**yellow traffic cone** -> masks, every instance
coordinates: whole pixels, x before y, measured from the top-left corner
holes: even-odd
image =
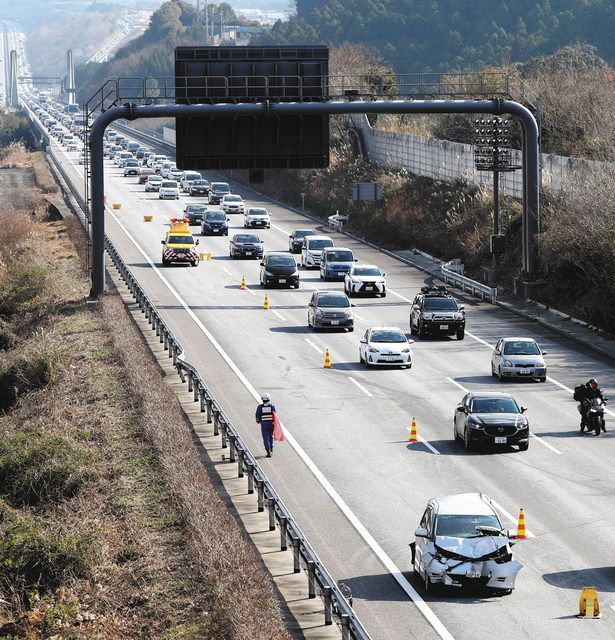
[[[246,287],[245,276],[242,276],[242,279],[240,289],[242,290],[246,290]]]
[[[523,508],[521,508],[519,515],[517,531],[516,535],[516,539],[519,540],[527,539],[526,526],[525,521],[525,517]]]
[[[209,252],[205,255],[207,255],[207,261],[211,261],[212,259],[212,254],[213,253]]]
[[[416,420],[413,416],[412,421],[411,428],[409,437],[408,442],[411,443],[417,442],[418,439],[417,430]]]
[[[263,306],[263,310],[269,310],[270,306],[269,305],[268,295],[266,294],[265,294]]]
[[[325,356],[324,367],[322,368],[329,369],[331,368],[331,359],[329,350],[327,348]]]

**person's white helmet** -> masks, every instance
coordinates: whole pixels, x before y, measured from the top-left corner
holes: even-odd
[[[270,393],[264,392],[261,394],[261,398],[263,402],[269,402],[271,399]]]

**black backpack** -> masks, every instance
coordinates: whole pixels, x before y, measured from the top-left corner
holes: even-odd
[[[574,389],[573,397],[575,401],[580,401],[586,397],[586,389],[585,385],[581,384],[575,386]]]

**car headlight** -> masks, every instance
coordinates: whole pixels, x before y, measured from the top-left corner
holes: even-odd
[[[379,351],[378,349],[373,347],[369,347],[368,351],[371,353],[378,353]]]
[[[518,416],[516,420],[516,424],[517,428],[522,428],[527,427],[529,423],[526,417],[524,416]]]
[[[294,272],[289,275],[292,277],[299,276],[299,272],[300,271],[296,270]]]
[[[431,320],[433,317],[433,313],[423,313],[422,315],[422,319],[427,320]]]
[[[265,275],[269,277],[273,277],[274,275],[273,273],[266,271],[265,270]]]
[[[321,309],[317,309],[316,311],[316,315],[319,316],[323,316],[323,311]]]
[[[479,429],[482,428],[482,423],[476,418],[470,415],[467,419],[467,426],[471,428]]]
[[[536,366],[541,368],[545,368],[546,366],[545,362],[544,361],[541,361],[537,362]]]
[[[505,360],[504,365],[504,366],[508,367],[512,367],[514,366],[512,362],[508,360]]]
[[[456,312],[454,316],[456,320],[462,320],[463,318],[463,314],[460,312]]]

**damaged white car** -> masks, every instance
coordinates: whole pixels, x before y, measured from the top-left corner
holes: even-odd
[[[511,593],[514,588],[517,575],[523,565],[512,557],[511,548],[515,538],[515,530],[504,531],[501,522],[488,497],[479,493],[467,493],[431,499],[428,504],[419,526],[415,532],[415,541],[412,545],[414,570],[422,579],[426,593],[430,592],[435,584],[456,587],[480,588],[497,590],[503,595]]]

